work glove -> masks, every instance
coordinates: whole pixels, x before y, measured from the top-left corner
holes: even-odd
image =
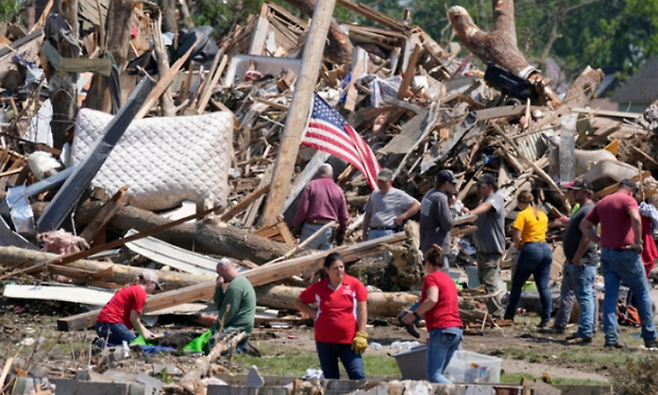
[[[295,237],[298,238],[301,236],[302,230],[302,226],[300,225],[293,227],[292,232]]]
[[[397,319],[405,329],[410,335],[416,338],[420,338],[420,335],[415,326],[415,322],[410,324],[406,324],[402,319],[408,312],[407,310],[403,310],[399,315],[398,313]],[[418,321],[418,319],[415,320]]]
[[[353,352],[358,355],[362,354],[368,347],[368,341],[367,343],[368,334],[364,331],[357,331],[351,347]]]
[[[346,231],[344,230],[338,230],[336,233],[335,241],[337,246],[341,246],[344,242],[345,234],[346,236]]]

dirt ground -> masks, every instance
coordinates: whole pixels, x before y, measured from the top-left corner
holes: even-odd
[[[598,382],[608,382],[612,369],[624,364],[627,358],[652,353],[642,347],[642,341],[637,336],[639,329],[622,326],[622,339],[629,347],[625,350],[607,349],[603,347],[603,337],[600,328],[592,344],[585,346],[565,345],[564,340],[570,331],[562,335],[549,335],[540,333],[535,326],[538,317],[521,317],[513,327],[485,330],[483,334],[466,334],[463,345],[464,349],[501,358],[504,373],[537,377],[547,374],[553,378]],[[37,367],[37,372],[45,376],[72,378],[78,369],[83,369],[97,361],[98,355],[90,355],[90,344],[95,335],[93,330],[68,333],[56,332],[56,318],[82,312],[81,308],[67,303],[0,299],[0,355],[9,356],[19,355],[32,371]],[[314,352],[313,328],[302,326],[288,329],[257,328],[251,341],[258,348],[285,350],[294,348]],[[165,365],[178,366],[184,371],[194,364],[195,355],[143,355],[134,354],[131,358],[111,363],[109,368],[132,372],[153,373],[153,365]],[[377,321],[375,326],[368,329],[371,343],[381,344],[379,349],[369,348],[366,352],[374,355],[389,356],[401,351],[391,346],[395,341],[415,341],[403,328],[395,326],[381,326],[385,321]],[[202,332],[204,328],[195,325],[184,319],[165,317],[152,329],[157,333],[184,331]],[[426,340],[427,332],[420,327],[421,342]],[[233,367],[232,371],[245,371],[239,367]]]

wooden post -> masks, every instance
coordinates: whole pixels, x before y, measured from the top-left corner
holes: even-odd
[[[290,184],[294,171],[294,167],[307,119],[313,100],[313,92],[318,76],[324,49],[324,45],[317,45],[325,42],[332,17],[335,4],[335,0],[318,0],[315,8],[309,33],[306,41],[301,68],[288,114],[278,155],[271,183],[271,192],[266,204],[261,221],[261,225],[268,226],[277,222],[277,216],[282,213],[284,203],[290,189]]]

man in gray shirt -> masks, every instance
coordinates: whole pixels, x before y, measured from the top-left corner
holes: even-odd
[[[384,168],[379,173],[377,179],[378,190],[372,192],[364,208],[363,232],[362,236],[363,240],[369,240],[393,234],[397,231],[402,229],[404,221],[415,215],[420,209],[421,203],[403,191],[393,187],[393,172],[389,169]]]
[[[479,216],[475,224],[478,228],[474,235],[474,241],[476,249],[476,257],[478,269],[478,276],[481,283],[485,285],[487,294],[499,292],[498,286],[500,273],[500,264],[505,248],[504,217],[504,201],[501,195],[495,192],[496,180],[492,174],[484,173],[477,180],[476,188],[482,200],[476,208],[470,211],[471,214]],[[487,304],[488,312],[495,318],[502,318],[504,313],[500,300],[500,295],[488,299]]]
[[[450,248],[450,231],[453,226],[453,220],[449,205],[449,195],[454,191],[454,186],[458,181],[454,176],[453,172],[444,168],[438,172],[434,188],[427,192],[421,201],[420,232],[420,248],[424,257],[431,249],[433,244],[437,244],[443,249],[445,266],[448,267],[447,255]]]

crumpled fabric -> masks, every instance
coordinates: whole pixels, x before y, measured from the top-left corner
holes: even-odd
[[[644,202],[640,202],[639,209],[641,216],[650,218],[651,222],[651,230],[654,231],[658,228],[658,209],[654,205]]]

